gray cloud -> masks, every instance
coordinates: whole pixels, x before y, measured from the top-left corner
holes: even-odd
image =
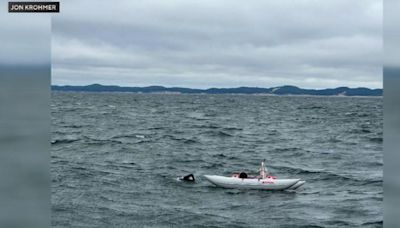
[[[370,0],[356,1],[278,1],[251,1],[246,3],[238,1],[160,1],[118,1],[118,4],[105,1],[70,1],[62,3],[62,13],[53,17],[52,57],[53,69],[53,84],[85,84],[96,83],[126,85],[151,85],[182,86],[202,88],[208,87],[255,86],[265,87],[289,84],[310,88],[319,88],[341,86],[351,86],[382,87],[382,2]]]

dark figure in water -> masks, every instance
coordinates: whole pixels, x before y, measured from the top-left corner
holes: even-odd
[[[244,178],[248,178],[248,177],[247,173],[243,172],[242,171],[239,175],[239,178],[243,178],[244,180]]]
[[[187,181],[191,181],[194,182],[195,180],[195,179],[193,174],[188,174],[190,175],[187,175],[181,178],[181,180]]]

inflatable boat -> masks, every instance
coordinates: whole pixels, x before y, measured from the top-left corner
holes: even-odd
[[[277,179],[272,177],[268,177],[264,179],[252,178],[248,178],[228,177],[213,175],[203,175],[207,180],[217,186],[227,188],[232,188],[253,189],[276,190],[282,190],[291,188],[296,189],[305,183],[304,181],[300,181],[300,179]]]
[[[239,173],[235,173],[230,177],[221,176],[215,175],[203,175],[207,180],[213,184],[219,187],[228,188],[251,189],[274,190],[294,190],[306,183],[299,179],[278,179],[274,176],[269,176],[263,161],[261,164],[260,172],[260,176],[249,176],[243,172]]]

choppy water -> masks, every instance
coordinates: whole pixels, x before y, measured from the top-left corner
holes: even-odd
[[[66,93],[54,92],[52,106],[52,153],[51,162],[52,184],[52,225],[56,227],[283,227],[358,227],[382,227],[382,127],[382,98],[316,97],[286,97],[239,95],[180,95],[101,93]],[[215,187],[200,176],[206,174],[229,175],[236,170],[257,171],[260,161],[265,158],[270,172],[281,178],[302,178],[308,183],[295,192],[291,191],[229,190]],[[198,179],[196,184],[179,182],[176,177],[193,172]]]

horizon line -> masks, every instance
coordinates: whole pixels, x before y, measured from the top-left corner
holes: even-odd
[[[193,89],[198,90],[219,89],[224,89],[245,88],[256,88],[267,89],[283,87],[287,86],[294,87],[307,90],[317,90],[334,89],[341,88],[358,89],[363,88],[367,89],[374,90],[378,89],[383,90],[383,86],[382,88],[374,88],[364,87],[360,86],[360,87],[339,86],[335,87],[315,88],[306,88],[293,85],[269,86],[271,87],[248,86],[244,86],[226,87],[216,87],[198,88],[182,86],[173,86],[157,85],[153,84],[153,85],[140,86],[116,85],[109,84],[91,83],[93,84],[79,85],[67,85],[69,84],[63,85],[52,84],[49,86],[80,86],[82,87],[95,85],[106,86],[115,86],[119,87],[136,88],[155,87],[174,88],[178,88]]]

